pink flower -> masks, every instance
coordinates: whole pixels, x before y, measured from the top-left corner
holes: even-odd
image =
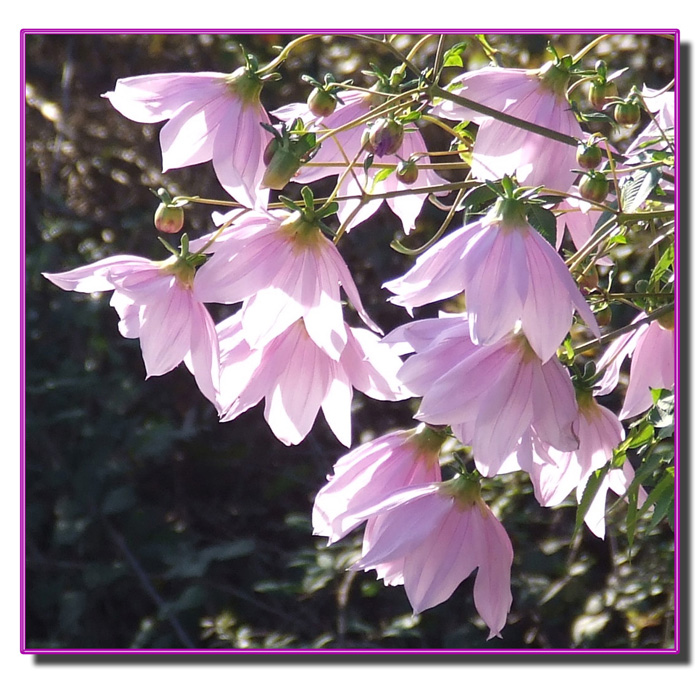
[[[402,361],[389,348],[380,344],[377,336],[366,330],[346,327],[347,342],[338,360],[331,358],[311,338],[303,320],[298,320],[264,347],[257,349],[250,348],[244,337],[240,312],[217,325],[221,346],[221,389],[218,401],[222,421],[232,420],[265,398],[264,416],[276,437],[287,445],[300,443],[311,429],[320,408],[333,432],[344,445],[349,446],[351,441],[351,406],[353,387],[373,398],[381,400],[400,400],[409,396],[395,377]]]
[[[424,425],[416,429],[393,432],[366,443],[339,459],[334,466],[334,474],[316,496],[312,516],[314,534],[329,537],[329,545],[343,537],[360,523],[347,521],[347,513],[350,508],[367,507],[397,490],[408,486],[441,481],[438,457],[445,437]]]
[[[597,337],[599,330],[596,320],[563,261],[552,247],[525,219],[523,206],[516,200],[503,199],[485,217],[445,237],[418,258],[414,267],[401,277],[385,283],[384,287],[397,294],[389,300],[408,309],[450,297],[464,290],[471,339],[476,344],[492,344],[513,331],[519,321],[531,346],[543,361],[549,360],[570,330],[574,307]]]
[[[521,185],[545,187],[566,192],[574,182],[575,176],[572,170],[576,168],[576,148],[566,144],[500,121],[448,100],[443,100],[433,108],[432,113],[451,120],[471,120],[479,125],[472,156],[472,173],[478,179],[497,180],[506,175],[515,175]],[[539,71],[487,67],[456,77],[446,88],[453,93],[525,121],[571,137],[580,138],[582,131],[566,98],[568,75],[550,62]]]
[[[163,157],[163,171],[192,165],[212,160],[217,177],[226,191],[247,207],[266,206],[269,190],[259,189],[265,169],[263,152],[271,136],[260,124],[271,122],[259,99],[262,83],[253,73],[242,68],[230,74],[208,72],[196,73],[170,73],[139,76],[118,80],[114,91],[105,94],[115,108],[127,118],[142,123],[156,123],[169,120],[159,133]]]
[[[417,352],[406,360],[398,375],[408,390],[423,398],[415,418],[432,425],[450,425],[457,439],[472,447],[473,458],[483,476],[493,476],[507,470],[502,469],[521,438],[532,427],[542,441],[562,450],[572,450],[578,448],[578,440],[574,432],[577,409],[573,387],[569,375],[554,356],[543,364],[521,335],[510,335],[489,346],[476,346],[468,336],[468,320],[463,317],[460,324],[456,317],[434,321],[434,337],[431,343],[420,340]],[[410,323],[385,337],[386,342],[399,344],[400,351],[410,341],[410,328],[417,323]]]
[[[362,151],[362,135],[366,125],[359,125],[340,132],[322,142],[310,165],[303,165],[294,181],[308,183],[325,177],[341,174],[347,165],[347,160],[352,161],[359,154],[357,165],[352,173],[348,173],[341,183],[339,197],[358,195],[363,191],[374,194],[427,187],[444,183],[443,179],[431,169],[419,169],[416,181],[409,185],[402,183],[395,171],[381,181],[376,179],[381,170],[373,166],[367,174],[361,166],[367,154]],[[309,112],[307,104],[295,103],[271,112],[274,116],[289,123],[296,118],[302,118],[309,128],[316,131],[319,138],[327,131],[336,129],[370,113],[372,108],[372,95],[351,91],[341,94],[342,103],[330,116],[316,117]],[[402,144],[395,154],[382,157],[379,162],[396,164],[413,156],[421,163],[428,163],[427,149],[422,136],[415,124],[409,124],[405,130]],[[424,203],[425,194],[408,194],[386,200],[389,207],[401,220],[406,235],[414,229],[416,219]],[[364,205],[348,224],[349,230],[374,215],[384,200],[380,198]],[[361,203],[357,200],[341,201],[338,213],[339,221],[344,222]],[[320,162],[334,165],[324,166],[314,166]]]
[[[330,357],[337,361],[348,341],[340,297],[341,285],[363,321],[376,332],[381,332],[365,311],[351,275],[335,245],[324,236],[316,224],[307,222],[300,213],[277,212],[251,212],[234,221],[212,244],[213,256],[198,270],[194,283],[194,290],[200,301],[230,303],[244,302],[241,324],[246,341],[253,348],[264,347],[302,317],[310,338]]]
[[[125,338],[139,338],[147,377],[163,375],[183,361],[194,376],[200,390],[209,400],[215,403],[219,385],[219,348],[215,325],[204,305],[194,296],[191,286],[194,268],[174,258],[158,263],[141,257],[125,255],[112,257],[64,273],[42,274],[57,286],[67,291],[89,292],[114,291],[110,302],[120,316],[119,330]]]
[[[595,393],[600,396],[612,392],[618,383],[621,366],[626,357],[632,356],[628,387],[620,414],[620,420],[637,416],[649,409],[654,404],[650,389],[666,389],[670,390],[674,388],[675,355],[675,342],[673,312],[658,320],[655,320],[619,337],[612,342],[597,364],[598,368],[607,368]],[[642,312],[633,322],[641,320],[647,315]]]
[[[362,557],[352,568],[368,570],[379,568],[386,582],[395,585],[402,583],[415,614],[446,601],[462,581],[477,569],[474,591],[475,607],[491,631],[489,638],[499,635],[505,623],[511,605],[510,574],[513,557],[512,545],[504,528],[479,496],[478,484],[465,477],[457,477],[451,481],[410,487],[401,490],[368,508],[352,511],[358,521],[369,520],[364,540]]]
[[[580,392],[577,397],[578,415],[576,430],[580,443],[577,449],[565,452],[544,445],[533,433],[523,440],[518,450],[519,463],[530,475],[535,495],[540,504],[547,507],[559,505],[575,488],[577,499],[580,503],[591,475],[611,461],[615,450],[624,439],[625,433],[621,422],[611,411],[597,403],[590,393]],[[610,469],[605,475],[583,519],[593,534],[602,539],[605,535],[605,512],[607,491],[611,490],[621,497],[625,495],[634,477],[634,469],[627,460],[621,468]],[[646,493],[640,488],[637,502],[640,507],[646,499]]]

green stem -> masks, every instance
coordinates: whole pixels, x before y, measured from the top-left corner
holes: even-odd
[[[328,129],[326,133],[317,138],[316,145],[320,145],[326,139],[346,130],[359,126],[383,115],[398,111],[406,106],[406,103],[394,104],[397,99],[403,99],[407,97],[412,97],[417,94],[422,92],[422,89],[418,88],[413,90],[393,96],[387,102],[372,109],[366,114],[359,117],[337,128],[332,129]]]
[[[651,322],[674,310],[675,303],[669,303],[648,314],[646,318],[635,322],[604,335],[598,338],[585,343],[573,348],[575,354],[583,353],[599,345],[604,344],[621,335],[637,329],[642,326]]]
[[[285,61],[293,50],[294,49],[301,44],[309,40],[321,37],[324,34],[306,34],[293,40],[284,47],[278,56],[266,65],[258,70],[257,75],[262,75],[272,71]]]
[[[459,191],[444,221],[436,233],[424,244],[420,248],[412,249],[406,247],[396,240],[391,243],[391,247],[403,254],[415,256],[419,255],[428,249],[440,239],[446,230],[466,192],[468,188],[462,188]]]
[[[593,40],[589,43],[576,54],[573,58],[573,64],[575,64],[585,57],[589,52],[605,39],[609,38],[611,34],[602,34]]]

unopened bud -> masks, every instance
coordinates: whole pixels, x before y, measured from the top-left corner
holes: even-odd
[[[396,153],[402,145],[404,132],[402,124],[394,119],[379,118],[370,126],[368,144],[370,150],[379,157]]]
[[[184,224],[184,212],[181,207],[163,203],[161,203],[156,210],[154,218],[155,228],[161,232],[172,234],[178,233],[182,228]]]

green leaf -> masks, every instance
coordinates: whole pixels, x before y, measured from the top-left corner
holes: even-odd
[[[463,62],[461,56],[467,46],[467,42],[460,42],[455,45],[445,52],[443,59],[443,66],[448,67],[452,66],[463,67]]]
[[[610,467],[610,463],[606,463],[603,467],[593,472],[590,476],[587,482],[580,502],[576,512],[576,518],[574,532],[574,536],[584,523],[584,519],[589,510],[593,500],[598,492],[602,484],[604,478],[607,474]]]
[[[541,206],[535,205],[529,205],[527,214],[530,224],[554,247],[556,243],[556,218],[551,211]]]
[[[634,212],[647,198],[658,184],[661,177],[661,171],[656,167],[652,167],[647,169],[637,170],[620,186],[621,196],[622,210],[627,213]]]
[[[639,510],[639,515],[642,515],[654,505],[654,510],[648,530],[650,530],[659,524],[666,515],[673,502],[675,484],[674,469],[671,467],[666,470],[661,480],[649,494],[646,500]]]
[[[660,280],[667,270],[673,266],[674,260],[674,246],[672,243],[665,251],[654,268],[649,279],[650,283],[654,283]]]
[[[223,560],[229,560],[250,555],[255,551],[255,545],[254,541],[246,538],[209,547],[197,552],[181,553],[174,558],[174,562],[170,569],[165,573],[165,578],[191,578],[203,576],[212,561]]]
[[[655,404],[649,415],[649,420],[652,425],[658,429],[667,429],[674,425],[674,415],[675,403],[673,391],[663,390]]]
[[[374,191],[375,186],[390,176],[396,169],[394,166],[390,168],[383,168],[378,171],[375,175],[373,179],[373,183],[370,192]]]

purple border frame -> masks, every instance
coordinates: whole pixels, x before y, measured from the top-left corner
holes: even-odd
[[[680,604],[679,596],[680,574],[679,542],[683,522],[680,513],[680,481],[684,473],[682,467],[676,462],[674,510],[674,625],[675,647],[670,649],[397,649],[247,649],[38,649],[26,647],[25,586],[25,494],[26,360],[25,356],[26,326],[25,306],[26,302],[25,256],[26,252],[25,230],[26,144],[25,98],[26,68],[25,35],[76,34],[106,35],[111,34],[214,34],[229,33],[246,35],[253,34],[326,34],[354,32],[368,34],[402,33],[423,35],[432,33],[455,34],[489,33],[502,34],[668,34],[674,36],[674,72],[675,78],[674,123],[678,140],[680,110],[680,29],[472,29],[468,30],[442,29],[393,29],[389,31],[376,29],[274,29],[154,29],[21,29],[20,34],[20,210],[20,379],[21,384],[20,405],[20,653],[35,655],[264,655],[272,657],[282,655],[496,655],[504,654],[527,655],[574,655],[591,654],[614,655],[677,655],[681,653]],[[675,338],[674,395],[677,400],[681,389],[679,366],[680,340],[680,290],[675,288],[674,333]],[[678,456],[680,447],[680,428],[679,411],[677,411],[673,445]],[[677,224],[681,218],[680,193],[676,192],[674,205]],[[681,145],[676,144],[676,169],[682,160]],[[680,259],[674,265],[676,280],[682,277]],[[677,230],[674,237],[675,253],[679,254],[680,238]]]

